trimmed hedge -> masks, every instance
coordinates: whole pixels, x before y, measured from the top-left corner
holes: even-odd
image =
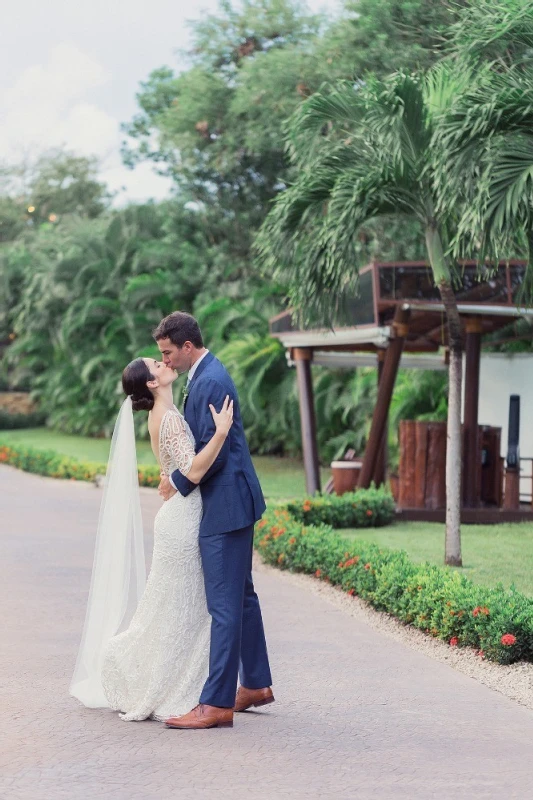
[[[327,524],[335,528],[357,528],[380,527],[390,524],[395,519],[395,503],[388,489],[372,487],[368,489],[360,489],[353,493],[347,493],[341,496],[329,495],[309,497],[300,502],[289,503],[284,506],[295,519],[306,524]]]
[[[94,481],[97,475],[106,475],[106,464],[90,462],[82,462],[55,452],[0,443],[0,463],[6,463],[28,472],[55,478],[90,481]],[[140,486],[157,487],[160,479],[160,468],[156,465],[138,467],[139,482]]]
[[[7,430],[29,428],[44,426],[46,419],[46,414],[43,412],[37,411],[25,414],[19,413],[12,413],[0,408],[0,430]]]
[[[501,584],[492,589],[476,585],[456,570],[433,565],[412,563],[404,551],[396,551],[370,543],[345,539],[326,525],[305,525],[290,514],[286,507],[270,510],[256,526],[255,545],[265,561],[282,569],[306,573],[340,587],[350,595],[356,595],[369,602],[372,606],[447,642],[452,646],[469,646],[477,649],[480,656],[502,664],[508,664],[521,660],[533,662],[533,600],[514,590],[505,590]]]

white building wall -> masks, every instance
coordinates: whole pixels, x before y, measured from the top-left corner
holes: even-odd
[[[531,422],[531,413],[533,409],[533,354],[500,354],[490,353],[481,355],[480,375],[479,424],[502,427],[502,457],[506,455],[508,431],[509,399],[511,394],[518,394],[520,398],[520,457],[533,457],[533,426]]]

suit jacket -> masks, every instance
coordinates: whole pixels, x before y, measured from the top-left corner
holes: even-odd
[[[214,434],[215,427],[209,406],[210,402],[219,411],[227,394],[234,402],[234,420],[228,436],[217,458],[200,482],[203,504],[203,515],[200,527],[200,537],[234,531],[252,525],[262,516],[266,507],[262,491],[250,455],[244,432],[236,388],[224,365],[209,352],[199,365],[191,382],[185,404],[185,418],[191,429],[196,442],[196,452],[201,451]],[[172,473],[172,481],[182,495],[186,496],[198,486],[177,470]]]

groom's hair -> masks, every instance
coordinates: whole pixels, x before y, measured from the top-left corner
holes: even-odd
[[[203,339],[199,325],[195,318],[191,315],[185,312],[176,311],[164,318],[159,324],[153,332],[153,336],[156,341],[168,338],[175,345],[181,348],[187,340],[196,348],[200,349],[204,347]]]

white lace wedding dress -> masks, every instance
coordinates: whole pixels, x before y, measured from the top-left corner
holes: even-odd
[[[102,672],[102,687],[110,705],[125,720],[139,720],[150,718],[161,720],[186,713],[196,705],[208,673],[211,619],[207,610],[198,539],[202,507],[201,493],[198,487],[186,498],[177,493],[162,505],[155,519],[152,565],[145,589],[128,629],[112,638],[106,648]],[[162,471],[168,475],[176,468],[186,475],[190,469],[195,452],[194,439],[188,425],[175,407],[165,413],[161,423],[159,438],[159,451]]]

